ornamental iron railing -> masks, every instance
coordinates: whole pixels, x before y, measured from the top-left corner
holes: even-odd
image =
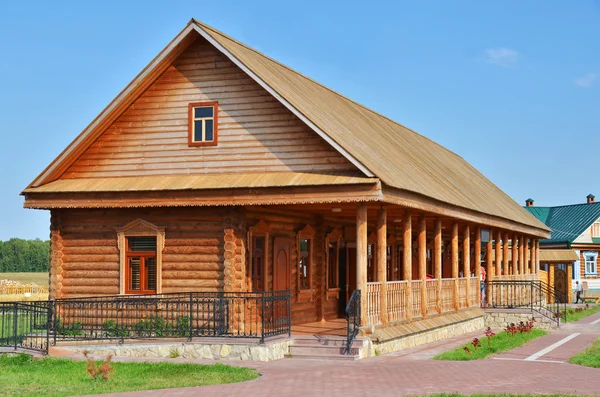
[[[358,290],[354,290],[350,298],[346,307],[347,333],[346,347],[345,351],[347,355],[353,354],[357,353],[352,349],[352,345],[355,339],[359,332],[361,315],[361,291],[357,289]]]
[[[191,338],[200,337],[254,338],[263,343],[266,338],[284,334],[291,335],[291,302],[289,290],[280,291],[236,293],[218,292],[197,292],[150,295],[126,295],[60,299],[50,301],[0,304],[0,347],[13,347],[48,352],[48,345],[63,341],[116,340],[122,343],[129,339]]]

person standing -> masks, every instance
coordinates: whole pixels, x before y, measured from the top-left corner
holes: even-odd
[[[584,302],[582,298],[581,295],[583,291],[583,285],[578,282],[580,281],[576,281],[576,304],[580,302],[578,301],[581,300],[581,303],[585,303]]]
[[[485,308],[486,304],[486,272],[485,267],[481,266],[480,269],[480,295],[481,299],[480,306],[481,308]]]

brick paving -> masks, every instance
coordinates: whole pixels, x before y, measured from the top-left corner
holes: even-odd
[[[436,354],[459,345],[472,338],[471,334],[407,351],[351,362],[289,359],[266,363],[235,362],[231,364],[256,368],[263,376],[253,381],[235,384],[111,394],[102,396],[139,397],[244,396],[318,396],[322,397],[349,396],[394,396],[421,395],[431,393],[557,393],[597,395],[600,390],[600,370],[568,364],[566,360],[584,348],[600,335],[600,324],[590,325],[593,320],[600,319],[600,313],[576,323],[564,325],[561,329],[511,352],[492,359],[468,362],[436,361],[428,359]],[[523,361],[523,359],[574,332],[582,334],[539,359],[544,361]],[[207,361],[178,359],[171,361],[207,363]]]

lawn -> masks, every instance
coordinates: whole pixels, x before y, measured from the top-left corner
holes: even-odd
[[[492,337],[488,347],[488,337],[482,337],[479,341],[479,347],[475,349],[472,343],[468,343],[453,350],[445,352],[433,358],[439,360],[467,361],[483,359],[495,354],[513,349],[522,345],[534,339],[536,339],[547,334],[546,331],[534,328],[530,332],[518,333],[512,335],[503,331]],[[465,349],[465,347],[469,349],[469,354]]]
[[[579,308],[567,308],[567,313],[566,322],[573,322],[578,321],[586,317],[596,313],[600,312],[600,305],[588,305],[590,306],[586,309],[584,305]],[[554,305],[551,310],[556,311],[558,310]],[[565,315],[561,315],[561,321],[563,321]],[[579,311],[576,310],[583,309]]]
[[[49,281],[49,277],[48,272],[17,272],[13,273],[0,273],[0,280],[4,279],[17,281],[23,284],[29,284],[34,283],[38,285],[42,285],[47,286]]]
[[[221,364],[207,365],[163,363],[111,363],[115,371],[108,381],[90,379],[86,371],[86,362],[62,359],[46,358],[39,360],[32,360],[28,355],[2,355],[0,361],[0,396],[39,397],[57,397],[120,392],[209,385],[240,382],[254,379],[259,376],[256,371],[248,368],[236,367]]]
[[[596,368],[600,368],[600,339],[597,339],[592,346],[580,353],[572,357],[569,361],[570,363],[590,367]]]

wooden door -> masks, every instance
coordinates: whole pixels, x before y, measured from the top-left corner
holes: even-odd
[[[274,238],[273,255],[273,290],[286,290],[290,289],[291,273],[290,255],[292,242],[291,239],[283,238]]]
[[[555,290],[562,292],[564,296],[568,296],[567,291],[567,275],[565,271],[561,269],[556,269],[555,271],[555,275],[554,286]]]

